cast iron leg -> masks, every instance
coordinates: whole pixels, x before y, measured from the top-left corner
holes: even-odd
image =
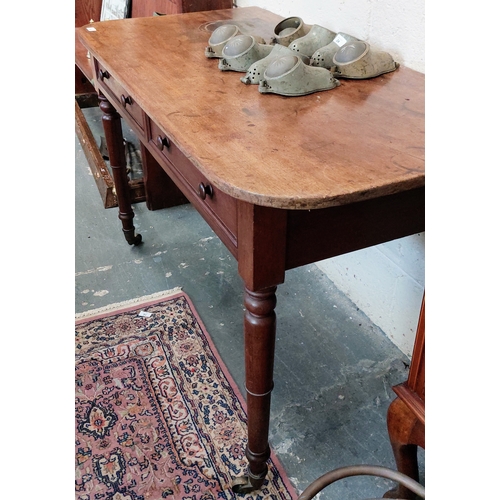
[[[276,321],[275,309],[276,303],[276,286],[255,292],[245,289],[245,305],[246,309],[244,321],[245,337],[245,363],[248,418],[248,442],[246,450],[246,456],[249,462],[249,467],[246,476],[237,478],[233,481],[232,488],[235,493],[246,493],[261,487],[267,474],[267,461],[270,456],[270,449],[268,441],[271,395],[273,387],[273,374]]]
[[[134,213],[132,209],[129,186],[129,182],[126,170],[126,162],[120,116],[104,95],[99,94],[99,106],[103,113],[102,121],[108,149],[109,159],[114,181],[119,211],[119,218],[122,222],[122,229],[127,242],[131,245],[136,245],[142,242],[142,238],[140,234],[135,235],[135,228],[133,224]]]

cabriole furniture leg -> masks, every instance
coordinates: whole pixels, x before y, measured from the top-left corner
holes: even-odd
[[[425,295],[422,302],[408,378],[406,382],[392,388],[398,396],[389,407],[387,415],[387,428],[398,471],[417,481],[419,480],[419,475],[417,459],[417,451],[418,447],[425,449]],[[388,491],[383,498],[394,498],[412,500],[416,498],[415,494],[400,484],[397,488]]]
[[[417,452],[418,446],[425,448],[425,427],[411,410],[400,398],[396,398],[390,405],[387,416],[387,422],[391,444],[393,451],[398,471],[419,482],[419,475],[417,457]],[[400,483],[396,488],[385,493],[384,498],[392,498],[410,500],[414,500],[418,497],[414,493]]]

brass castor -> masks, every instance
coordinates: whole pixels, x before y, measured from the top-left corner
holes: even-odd
[[[264,481],[267,474],[266,470],[262,475],[258,476],[253,476],[251,473],[247,473],[246,475],[234,478],[231,485],[231,489],[233,493],[240,494],[246,494],[252,491],[260,489]]]

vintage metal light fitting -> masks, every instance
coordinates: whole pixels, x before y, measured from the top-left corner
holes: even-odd
[[[222,58],[222,50],[227,42],[232,38],[237,35],[241,34],[239,28],[235,25],[227,24],[221,26],[214,30],[208,41],[208,45],[205,50],[206,57],[211,58]]]
[[[372,49],[368,43],[363,41],[354,41],[346,44],[337,51],[333,57],[332,71],[336,77],[356,79],[362,79],[371,78],[386,73],[394,71],[399,67],[399,63],[395,62],[389,53]]]
[[[255,62],[250,66],[245,75],[241,77],[241,81],[246,84],[259,84],[259,81],[263,79],[266,68],[276,59],[285,55],[295,55],[301,58],[305,64],[309,64],[309,58],[300,54],[294,52],[289,48],[283,45],[275,44],[268,56]]]
[[[341,32],[336,33],[318,25],[306,25],[300,17],[290,17],[277,24],[274,30],[275,35],[267,45],[261,37],[242,33],[236,24],[225,24],[217,28],[211,35],[204,54],[209,58],[219,58],[218,68],[223,71],[245,72],[240,79],[242,83],[258,85],[259,93],[271,93],[287,96],[300,96],[331,89],[341,85],[337,78],[356,79],[372,78],[395,70],[400,66],[389,53],[371,48],[369,44],[351,35]]]
[[[296,39],[305,36],[311,28],[311,25],[304,24],[303,20],[299,17],[294,16],[285,19],[276,25],[274,29],[275,36],[271,40],[271,44],[279,44],[287,46]]]
[[[267,56],[272,50],[273,46],[259,43],[255,37],[251,35],[237,35],[228,41],[222,50],[222,57],[219,61],[218,69],[225,71],[229,71],[246,72],[253,63]]]
[[[272,93],[287,96],[299,96],[309,94],[314,92],[333,89],[340,84],[331,71],[324,68],[314,67],[305,64],[299,56],[295,55],[285,55],[271,62],[264,72],[264,77],[259,83],[259,93]]]
[[[312,55],[310,63],[313,66],[317,66],[327,68],[331,68],[333,64],[333,57],[340,48],[348,42],[356,41],[360,40],[355,37],[345,33],[339,31],[331,43],[325,46],[320,48]]]
[[[289,46],[289,48],[306,56],[311,57],[316,50],[327,45],[333,41],[337,34],[334,32],[318,25],[313,25],[306,35],[293,41]]]

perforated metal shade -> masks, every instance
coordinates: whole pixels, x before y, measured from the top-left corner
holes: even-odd
[[[299,17],[293,16],[285,19],[276,25],[274,29],[275,36],[273,37],[272,42],[287,46],[295,39],[302,37],[308,33],[311,27],[311,25],[304,24],[303,20]]]
[[[259,84],[260,79],[263,79],[266,68],[276,59],[285,55],[296,55],[302,59],[305,64],[309,64],[309,58],[293,52],[287,47],[283,45],[277,44],[273,46],[273,47],[269,55],[255,62],[250,66],[245,75],[241,77],[241,81],[246,84]]]
[[[225,44],[232,38],[240,34],[240,29],[235,25],[227,24],[221,26],[214,30],[208,41],[208,47],[206,47],[205,52],[206,57],[211,58],[218,58],[222,57],[222,50]]]
[[[334,32],[318,25],[313,25],[306,35],[293,41],[289,46],[289,48],[306,56],[311,57],[316,50],[332,42],[337,34]]]
[[[328,69],[332,67],[333,63],[333,57],[338,50],[347,43],[354,41],[359,41],[356,37],[350,35],[339,31],[331,43],[325,46],[320,48],[312,55],[310,63],[312,66],[316,66],[328,68]]]
[[[388,52],[373,50],[367,42],[361,41],[354,41],[346,44],[335,53],[332,60],[333,65],[332,70],[337,77],[356,79],[364,79],[373,77],[396,70],[399,66]]]
[[[222,57],[219,61],[219,69],[225,71],[231,71],[246,72],[253,63],[267,56],[272,50],[273,46],[259,43],[252,35],[239,35],[230,39],[226,44],[222,50]]]
[[[341,83],[334,76],[332,72],[324,68],[314,67],[305,64],[299,56],[290,54],[278,58],[271,62],[264,72],[264,77],[259,83],[259,92],[264,93],[272,93],[287,96],[300,96],[320,91],[333,89]]]

